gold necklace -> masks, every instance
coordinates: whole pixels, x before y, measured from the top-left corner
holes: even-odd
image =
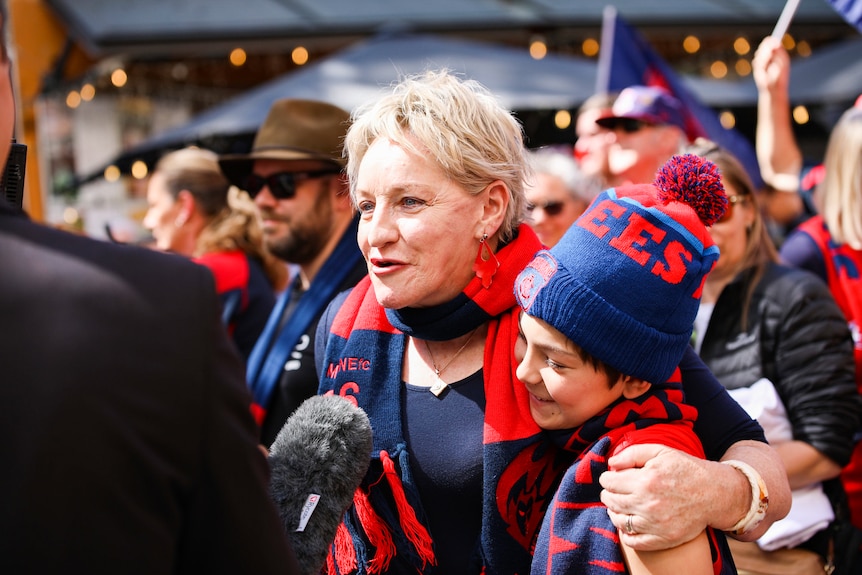
[[[478,329],[478,327],[472,331],[467,339],[464,343],[449,359],[442,367],[438,368],[435,360],[426,340],[422,340],[425,346],[433,366],[437,380],[431,387],[430,390],[435,396],[439,397],[446,388],[447,388],[448,384],[442,380],[441,375],[446,368],[457,358],[470,342]]]

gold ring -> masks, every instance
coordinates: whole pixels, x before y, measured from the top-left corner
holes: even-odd
[[[632,520],[633,522],[633,515],[629,514],[627,517],[625,524],[625,530],[627,534],[631,535],[635,535],[637,534],[633,527]]]

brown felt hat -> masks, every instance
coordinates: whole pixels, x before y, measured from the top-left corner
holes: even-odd
[[[250,153],[224,155],[219,158],[220,169],[232,184],[243,187],[255,160],[264,159],[280,160],[289,163],[294,163],[304,171],[310,169],[309,163],[319,162],[322,169],[328,166],[343,168],[346,162],[342,156],[343,142],[350,120],[349,112],[325,102],[300,99],[282,99],[273,103],[265,120],[257,132]]]

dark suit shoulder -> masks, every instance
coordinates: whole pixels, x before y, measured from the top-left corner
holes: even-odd
[[[63,286],[62,295],[73,298],[82,293],[91,299],[99,294],[120,298],[142,298],[149,300],[199,299],[201,291],[214,291],[212,275],[205,268],[179,255],[162,253],[136,246],[111,243],[59,230],[21,218],[0,215],[0,267],[7,277],[18,278],[22,286],[28,286],[34,291],[44,288],[44,296],[51,297],[51,287]]]

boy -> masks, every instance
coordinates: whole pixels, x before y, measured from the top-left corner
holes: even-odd
[[[631,443],[661,443],[703,458],[702,446],[692,429],[697,411],[684,403],[677,366],[689,341],[703,282],[719,255],[706,229],[722,216],[728,204],[716,169],[710,162],[689,155],[673,157],[659,172],[653,185],[626,186],[604,191],[551,250],[541,250],[515,282],[515,293],[521,309],[517,375],[529,391],[531,415],[540,427],[552,431],[565,449],[579,453],[578,460],[568,470],[551,504],[538,537],[532,573],[654,572],[736,573],[722,534],[707,530],[691,541],[667,551],[637,552],[621,543],[600,497],[599,474],[608,469],[607,459]],[[746,529],[763,517],[763,508],[753,509],[736,527]],[[629,514],[624,528],[632,534],[637,531],[637,517]],[[741,463],[741,471],[756,482],[756,472]]]

